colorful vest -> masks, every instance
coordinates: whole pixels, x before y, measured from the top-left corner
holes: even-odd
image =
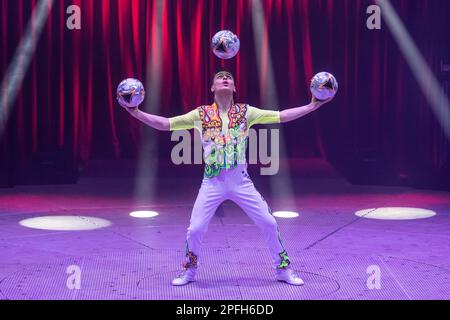
[[[206,105],[197,108],[200,114],[202,129],[202,141],[204,153],[205,168],[203,173],[206,177],[211,178],[219,175],[221,170],[234,168],[239,164],[246,164],[245,152],[247,144],[248,132],[247,120],[246,115],[248,107],[244,104],[233,104],[230,108],[228,114],[228,128],[223,128],[223,122],[219,113],[219,109],[215,103],[212,105]]]

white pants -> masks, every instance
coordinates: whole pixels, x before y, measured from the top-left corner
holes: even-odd
[[[203,179],[198,195],[193,208],[189,227],[187,231],[186,252],[186,261],[184,265],[186,267],[196,266],[198,257],[200,253],[202,237],[206,233],[208,226],[218,207],[224,200],[230,200],[236,203],[253,221],[258,226],[262,232],[273,259],[274,268],[285,268],[290,264],[289,259],[281,241],[276,220],[272,215],[269,206],[261,195],[256,189],[248,174],[246,165],[238,165],[236,168],[227,170],[223,169],[217,177]]]

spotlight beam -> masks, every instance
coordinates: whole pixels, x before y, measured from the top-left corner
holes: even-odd
[[[151,35],[151,45],[148,60],[146,88],[148,88],[149,95],[145,102],[144,111],[154,114],[158,114],[160,105],[162,74],[162,22],[164,6],[164,0],[158,0],[152,5],[155,5],[155,14],[152,18]],[[156,175],[158,164],[158,151],[157,138],[152,129],[145,127],[143,133],[143,142],[140,149],[135,187],[134,201],[135,205],[143,205],[154,201],[154,193],[156,182]]]
[[[450,110],[450,103],[439,83],[405,27],[389,0],[376,0],[377,4],[381,7],[382,15],[391,32],[407,62],[415,77],[422,91],[431,107],[447,138],[450,142],[450,122],[448,119],[448,113]]]
[[[253,26],[254,37],[258,66],[258,70],[260,79],[261,97],[263,104],[273,107],[279,105],[271,55],[267,25],[265,19],[263,6],[260,0],[252,0],[251,7]],[[276,207],[295,210],[295,204],[291,181],[288,167],[286,170],[281,169],[276,176],[270,176],[271,187],[276,199],[282,199],[283,202],[275,203]],[[279,155],[280,159],[275,160],[286,159],[284,133],[280,130],[279,139]]]
[[[270,106],[276,106],[278,102],[273,69],[271,54],[270,50],[268,32],[264,15],[263,7],[260,0],[252,0],[252,16],[254,36],[258,64],[260,68],[258,68],[260,79],[260,85],[262,97],[262,100]]]
[[[33,11],[25,32],[16,50],[11,63],[8,68],[2,81],[0,95],[0,138],[2,135],[9,117],[9,115],[25,76],[34,53],[43,28],[53,5],[54,0],[40,0],[36,5]]]

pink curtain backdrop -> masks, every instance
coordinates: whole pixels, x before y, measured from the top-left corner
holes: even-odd
[[[313,114],[283,127],[290,157],[322,156],[331,158],[363,148],[373,149],[394,165],[399,174],[407,174],[412,159],[437,169],[448,156],[446,140],[387,27],[383,22],[382,30],[367,30],[366,25],[366,9],[373,1],[343,0],[261,0],[267,27],[263,43],[263,52],[271,54],[279,105],[274,107],[281,109],[306,104],[310,101],[309,82],[314,73],[325,70],[334,73],[339,82],[340,91],[334,102]],[[35,153],[60,151],[75,163],[97,157],[116,159],[136,156],[140,145],[142,125],[123,111],[114,100],[116,86],[123,78],[134,77],[145,81],[146,71],[154,53],[157,0],[63,0],[55,2],[13,110],[7,129],[0,142],[0,155],[5,169],[7,163],[19,171],[27,167]],[[215,71],[225,68],[235,73],[239,101],[262,107],[273,107],[263,105],[260,84],[267,80],[265,57],[259,66],[256,54],[250,0],[167,0],[162,2],[162,77],[160,115],[174,116],[211,101],[210,78]],[[448,40],[450,3],[443,0],[392,0],[393,4],[431,66],[437,72],[440,59],[450,57]],[[0,72],[2,79],[26,27],[36,0],[0,0],[1,30]],[[241,38],[241,50],[236,59],[225,61],[218,60],[210,51],[211,36],[221,29],[231,29]],[[71,4],[79,5],[82,15],[82,30],[67,30],[66,25],[66,8]],[[172,144],[168,133],[160,133],[159,138],[161,157],[169,157]]]

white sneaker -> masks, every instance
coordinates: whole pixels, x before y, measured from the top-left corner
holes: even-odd
[[[172,285],[177,286],[183,286],[195,280],[196,272],[197,272],[197,268],[191,267],[189,268],[185,268],[177,277],[172,280]]]
[[[303,285],[304,281],[294,273],[292,269],[288,268],[284,268],[282,269],[277,269],[276,272],[276,278],[278,281],[282,281],[292,285],[299,286]]]

